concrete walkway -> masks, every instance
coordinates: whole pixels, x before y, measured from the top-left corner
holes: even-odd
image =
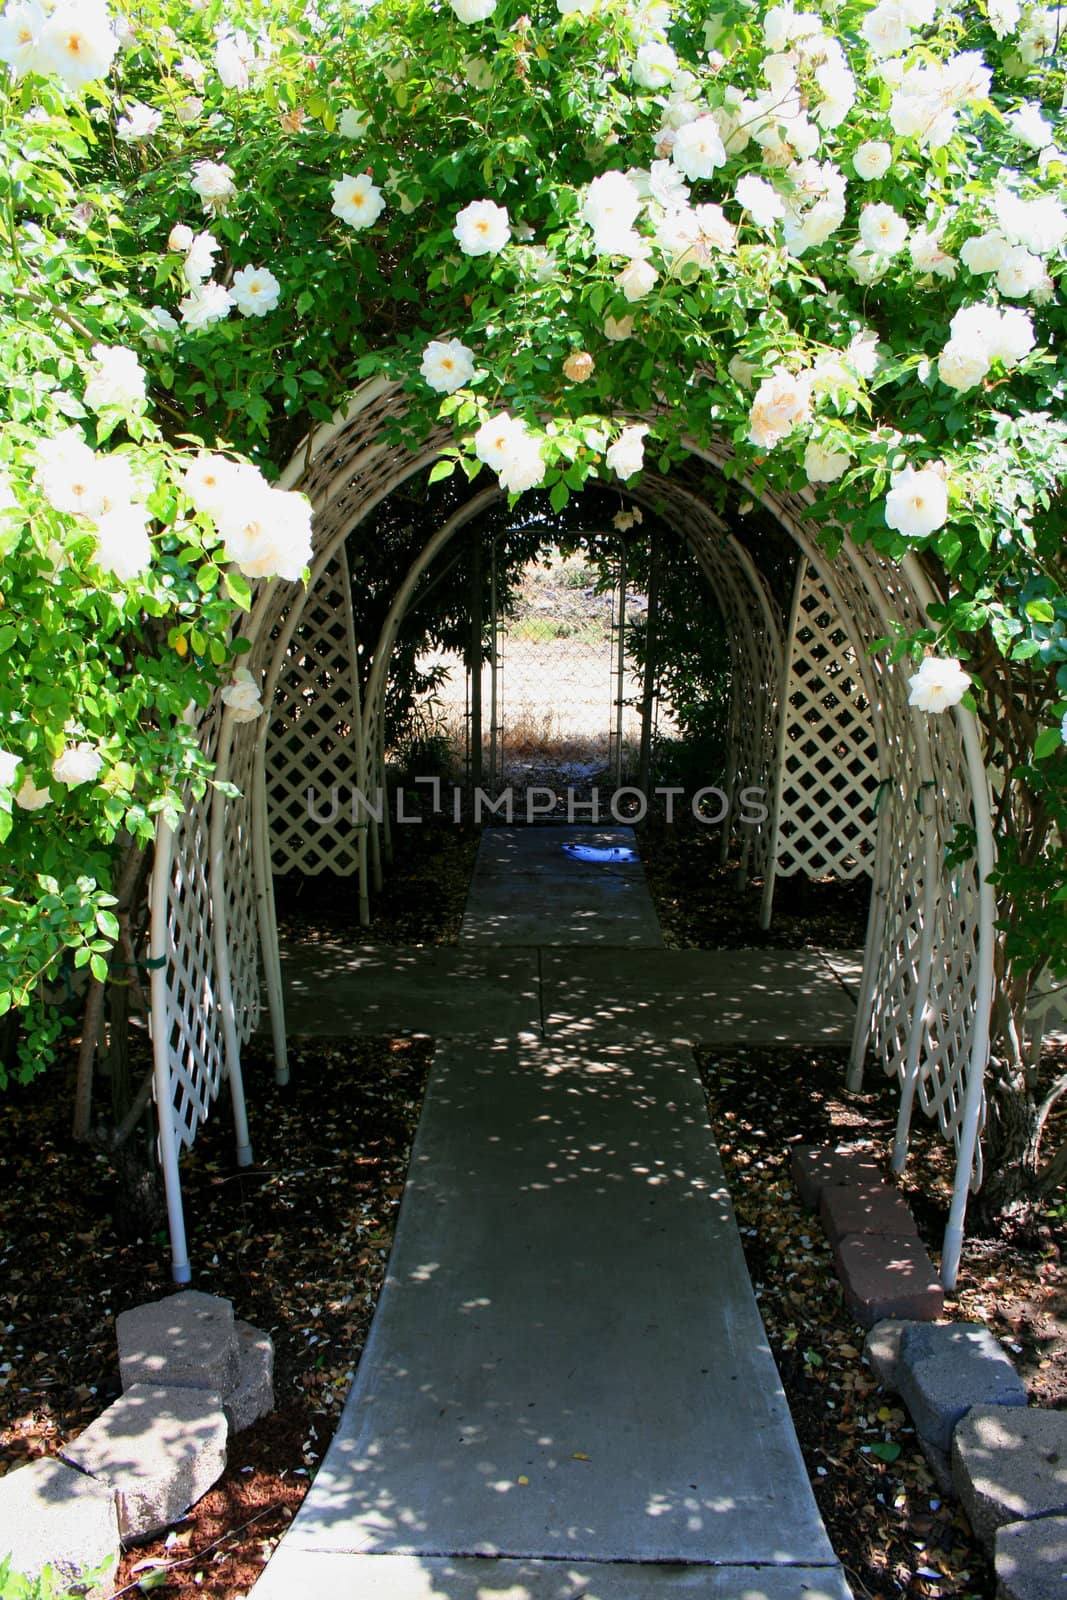
[[[655,1039],[657,1005],[651,1001],[640,1044],[614,1014],[612,996],[633,1000],[617,978],[605,1017],[585,1001],[556,999],[544,1014],[546,951],[491,951],[503,987],[516,978],[515,1011],[494,1010],[494,1022],[534,1021],[526,988],[536,980],[540,1015],[525,1037],[442,1038],[435,1057],[385,1287],[342,1421],[306,1500],[254,1592],[256,1600],[638,1600],[656,1596],[722,1600],[847,1600],[848,1590],[822,1527],[751,1288],[692,1056],[670,1037]],[[544,876],[543,905],[523,901],[509,930],[501,840],[488,835],[464,925],[469,939],[549,932],[552,863],[530,866],[547,842],[516,843],[520,885]],[[588,874],[586,907],[604,942],[648,938],[640,959],[670,958],[639,906],[648,893],[637,868],[611,868],[609,885]],[[574,950],[550,955],[562,967],[551,993],[562,997]],[[573,1037],[575,1013],[590,1011],[589,1038]],[[850,1002],[824,961],[818,979]],[[632,953],[615,947],[594,953],[610,962]],[[444,1006],[445,976],[433,1004]]]

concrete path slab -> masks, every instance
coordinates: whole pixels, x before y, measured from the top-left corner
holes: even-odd
[[[856,1006],[819,952],[652,950],[638,952],[578,949],[544,952],[542,957],[543,1005],[546,1035],[557,1043],[608,1040],[663,1039],[702,1044],[849,1044]]]
[[[597,945],[663,949],[663,938],[640,861],[587,861],[569,855],[564,846],[573,843],[609,849],[636,845],[632,828],[605,829],[593,827],[547,826],[519,828],[490,828],[483,831],[459,938],[460,946],[522,946]]]
[[[674,1564],[608,1563],[389,1555],[358,1556],[294,1551],[283,1543],[254,1589],[255,1600],[410,1600],[851,1600],[840,1567],[679,1566]]]
[[[444,1037],[518,1038],[538,1035],[541,1029],[539,964],[536,950],[462,950],[446,947],[411,949],[369,945],[353,947],[336,940],[286,943],[281,951],[288,1031],[292,1034],[320,1036],[415,1033]]]
[[[817,1511],[752,1292],[693,1060],[671,1046],[604,1047],[588,1053],[537,1046],[446,1044],[436,1055],[385,1288],[340,1428],[283,1546],[288,1551],[425,1556],[510,1556],[542,1560],[832,1567],[835,1560]],[[428,1591],[424,1587],[390,1589],[405,1600]],[[476,1596],[470,1583],[441,1592]],[[633,1586],[605,1590],[607,1595],[635,1596]]]
[[[861,948],[853,950],[824,950],[819,952],[841,984],[857,999],[862,983],[864,956],[864,952]]]

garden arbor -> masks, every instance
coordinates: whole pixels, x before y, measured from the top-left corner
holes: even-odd
[[[876,639],[921,628],[935,595],[914,557],[898,565],[847,539],[831,559],[820,545],[803,495],[767,491],[758,498],[798,548],[792,602],[783,608],[748,547],[683,474],[660,476],[650,468],[627,495],[657,511],[693,549],[728,628],[732,673],[728,790],[766,789],[767,823],[737,836],[746,872],[764,880],[763,921],[770,919],[777,874],[870,875],[873,889],[849,1080],[858,1087],[869,1052],[900,1085],[900,1108],[893,1164],[903,1166],[916,1101],[956,1146],[956,1183],[941,1265],[946,1286],[956,1279],[967,1194],[981,1182],[980,1134],[993,978],[993,850],[986,774],[975,716],[961,704],[934,718],[909,708],[907,672],[868,648]],[[501,493],[478,477],[467,499],[431,537],[403,577],[378,640],[362,638],[346,568],[345,543],[391,493],[435,461],[452,436],[441,426],[416,450],[393,441],[406,403],[400,387],[378,379],[359,389],[345,413],[308,439],[282,480],[307,492],[316,511],[309,585],[261,584],[242,628],[251,648],[244,658],[267,712],[250,721],[215,697],[199,732],[222,784],[189,803],[175,830],[160,825],[153,873],[151,944],[156,1097],[176,1281],[190,1278],[181,1208],[178,1162],[226,1080],[234,1103],[239,1161],[251,1162],[240,1067],[241,1049],[258,1022],[261,975],[269,1007],[279,1083],[287,1077],[284,1006],[272,882],[274,866],[353,875],[365,912],[388,845],[388,812],[336,838],[308,818],[305,791],[340,785],[369,797],[384,783],[384,710],[390,655],[408,604],[431,561]],[[693,453],[714,470],[728,464],[726,447]],[[372,652],[362,692],[355,659],[359,647]],[[974,849],[951,853],[960,828],[968,830]]]

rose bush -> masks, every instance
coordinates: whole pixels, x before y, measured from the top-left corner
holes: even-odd
[[[231,637],[251,579],[298,580],[309,551],[307,507],[268,486],[302,436],[376,372],[406,386],[409,440],[451,418],[456,445],[436,471],[494,471],[510,494],[544,483],[557,509],[595,477],[614,484],[682,459],[685,440],[730,442],[734,477],[818,494],[813,511],[831,547],[844,527],[892,559],[918,552],[945,598],[923,635],[890,642],[905,673],[928,651],[984,717],[1000,803],[1000,891],[1008,930],[1002,995],[1015,1016],[1040,970],[1067,971],[1063,858],[1067,608],[1060,516],[1067,459],[1061,301],[1067,210],[1060,9],[1012,0],[815,0],[803,7],[718,0],[671,6],[628,0],[387,0],[355,7],[335,1],[10,0],[0,16],[0,102],[4,432],[0,455],[0,566],[3,748],[16,766],[0,769],[6,854],[0,1005],[27,1010],[26,1070],[44,1058],[52,1021],[33,996],[64,958],[102,971],[115,929],[107,898],[116,846],[175,813],[185,784],[209,782],[186,711],[223,684],[250,714],[258,687],[238,677]],[[1033,1082],[1026,1044],[1004,1054],[1005,1082]]]

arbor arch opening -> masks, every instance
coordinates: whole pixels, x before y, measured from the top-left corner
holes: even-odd
[[[933,720],[909,709],[906,674],[869,648],[876,640],[921,627],[935,591],[914,558],[897,566],[843,536],[831,557],[812,527],[805,498],[733,483],[730,450],[724,446],[691,455],[691,469],[665,475],[647,470],[626,499],[674,528],[695,554],[727,626],[731,669],[727,788],[764,787],[770,800],[766,822],[739,841],[743,871],[763,881],[762,917],[771,918],[776,877],[817,861],[871,876],[872,895],[849,1079],[857,1087],[870,1054],[901,1086],[894,1164],[903,1165],[916,1103],[956,1147],[956,1182],[941,1265],[946,1285],[956,1278],[968,1192],[981,1181],[980,1133],[993,971],[992,839],[986,776],[975,719],[963,705]],[[384,785],[384,718],[390,666],[404,618],[432,564],[501,495],[498,486],[453,489],[399,580],[362,670],[360,627],[346,573],[345,543],[396,490],[433,466],[449,436],[439,428],[416,451],[394,441],[405,403],[401,389],[377,380],[358,392],[345,415],[307,440],[282,480],[307,491],[315,508],[315,544],[309,586],[261,585],[246,623],[247,665],[267,707],[290,706],[279,740],[277,714],[245,722],[216,699],[199,732],[221,780],[239,792],[212,789],[190,805],[174,833],[161,824],[153,876],[153,1015],[157,1102],[176,1280],[189,1279],[177,1164],[226,1078],[233,1096],[240,1159],[250,1160],[239,1056],[258,1019],[260,970],[268,1003],[279,1083],[287,1077],[284,1006],[273,890],[268,777],[282,759],[293,774],[310,758],[345,763],[365,797]],[[365,915],[388,863],[388,808],[355,827],[344,845]],[[977,847],[966,860],[950,855],[960,827],[971,832]],[[285,849],[302,847],[291,818]],[[759,529],[777,530],[762,548]],[[796,551],[791,570],[782,547]]]

